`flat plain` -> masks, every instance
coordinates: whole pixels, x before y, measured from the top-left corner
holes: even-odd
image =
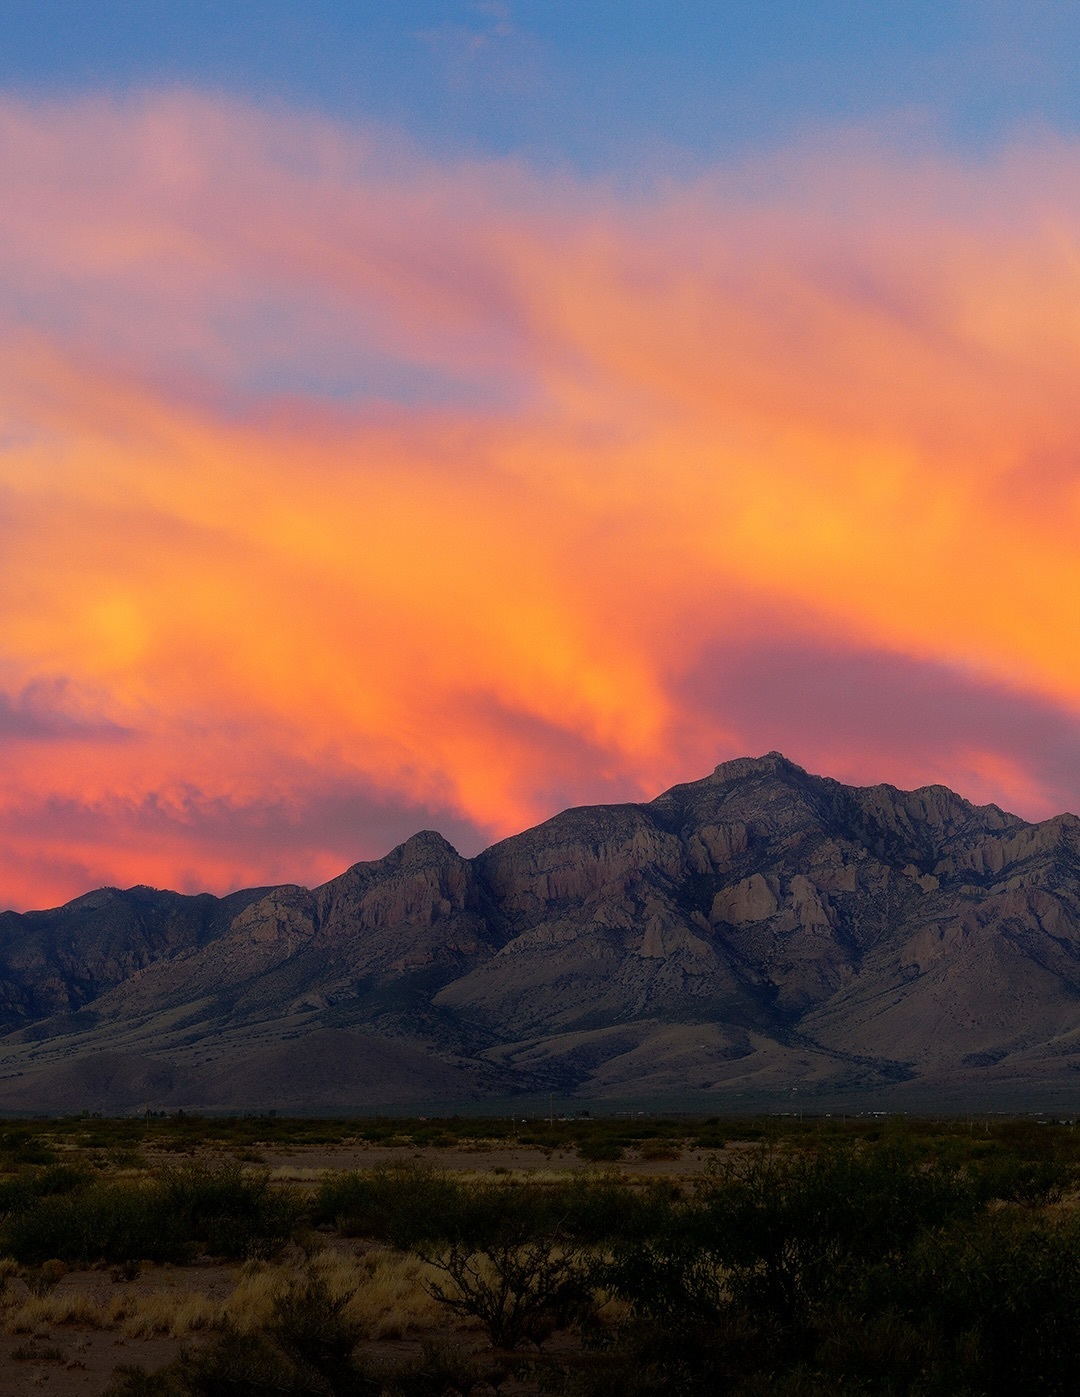
[[[1080,1343],[1066,1319],[1080,1300],[1080,1131],[1069,1121],[985,1117],[931,1121],[897,1117],[532,1120],[315,1120],[177,1117],[12,1121],[0,1126],[0,1397],[36,1390],[93,1397],[244,1397],[261,1392],[402,1397],[631,1393],[778,1392],[1021,1392],[1027,1363],[1047,1370],[1035,1391],[1067,1391]]]

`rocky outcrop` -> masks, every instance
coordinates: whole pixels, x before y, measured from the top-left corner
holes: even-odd
[[[0,912],[0,1025],[7,1027],[36,1021],[51,1015],[77,1012],[105,992],[161,958],[201,946],[228,932],[247,906],[261,897],[267,890],[248,890],[219,899],[207,894],[187,896],[140,886],[126,890],[104,888],[87,894],[55,910],[22,914]]]
[[[1070,1088],[1080,1070],[1080,821],[1067,814],[1034,826],[993,806],[976,807],[945,788],[844,787],[773,754],[723,763],[706,779],[674,788],[650,803],[573,809],[467,860],[432,831],[418,834],[383,859],[356,865],[320,888],[285,887],[194,899],[147,889],[103,890],[52,912],[0,916],[0,1014],[9,1031],[0,1044],[0,1105],[23,1103],[52,1081],[102,1097],[155,1089],[189,1105],[236,1104],[238,1090],[275,1104],[256,1084],[288,1043],[293,1110],[300,1083],[331,1082],[311,1096],[325,1110],[340,1066],[342,1109],[393,1103],[389,1058],[399,1054],[402,1101],[429,1089],[445,1103],[472,1095],[558,1090],[594,1097],[735,1100],[745,1093],[976,1090],[1000,1096]],[[74,1070],[107,1052],[131,1070]]]

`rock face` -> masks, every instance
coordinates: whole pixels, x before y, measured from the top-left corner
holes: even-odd
[[[993,806],[975,807],[947,789],[850,788],[812,775],[775,754],[725,763],[706,779],[675,788],[648,804],[572,809],[467,861],[436,833],[420,833],[380,861],[360,864],[314,891],[292,886],[194,898],[144,889],[98,891],[52,912],[0,916],[0,1104],[8,1109],[115,1109],[141,1105],[355,1110],[416,1104],[433,1107],[550,1091],[597,1100],[733,1107],[803,1093],[838,1102],[886,1092],[892,1100],[1022,1104],[1080,1096],[1080,821],[1066,814],[1033,826]]]

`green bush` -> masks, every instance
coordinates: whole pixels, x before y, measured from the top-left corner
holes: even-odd
[[[312,1217],[315,1224],[332,1225],[346,1236],[366,1236],[386,1240],[396,1247],[406,1248],[428,1240],[445,1237],[460,1227],[470,1191],[458,1180],[423,1163],[390,1162],[369,1170],[343,1173],[323,1181],[312,1202]]]
[[[228,1164],[212,1169],[198,1164],[166,1171],[158,1186],[163,1208],[178,1219],[185,1235],[192,1241],[203,1245],[211,1254],[226,1257],[269,1257],[296,1227],[302,1213],[295,1191],[270,1187],[268,1171],[245,1173],[239,1164]]]
[[[922,1236],[905,1266],[876,1278],[875,1307],[889,1305],[916,1318],[922,1330],[936,1339],[940,1392],[971,1390],[994,1397],[1024,1392],[1052,1395],[1076,1392],[1080,1359],[1080,1228],[1075,1220],[1059,1223],[1009,1210],[989,1212],[976,1223]]]
[[[624,1146],[617,1140],[599,1138],[581,1140],[577,1148],[578,1157],[587,1162],[614,1162],[622,1160],[625,1155]]]
[[[267,1175],[244,1176],[236,1165],[214,1170],[193,1166],[168,1171],[159,1181],[87,1180],[84,1175],[64,1179],[65,1191],[44,1191],[46,1185],[61,1182],[42,1175],[37,1191],[27,1187],[10,1208],[2,1233],[4,1249],[21,1262],[34,1264],[55,1257],[68,1262],[187,1261],[201,1250],[223,1257],[267,1256],[290,1234],[300,1214],[294,1194],[270,1188]]]
[[[566,1391],[791,1393],[860,1392],[978,1397],[1075,1392],[1080,1362],[1080,1221],[1059,1222],[1032,1210],[1056,1161],[1011,1159],[993,1187],[981,1171],[942,1168],[894,1137],[858,1148],[758,1152],[718,1169],[694,1199],[672,1211],[670,1228],[644,1240],[616,1243],[596,1278],[630,1304],[630,1319],[617,1336],[606,1375],[566,1382]],[[1006,1186],[1024,1206],[987,1206]]]
[[[189,1260],[193,1250],[179,1220],[163,1209],[161,1190],[150,1184],[124,1184],[96,1183],[77,1191],[43,1197],[10,1218],[4,1230],[4,1249],[22,1263],[32,1264],[55,1258],[74,1263],[117,1262],[132,1258],[160,1261]]]
[[[1037,1206],[1059,1201],[1076,1178],[1076,1166],[1068,1161],[1054,1158],[1026,1159],[1007,1153],[996,1152],[968,1167],[980,1194],[987,1200],[1001,1200]]]
[[[311,1215],[316,1225],[333,1226],[346,1235],[374,1237],[402,1249],[438,1241],[476,1246],[543,1235],[596,1244],[620,1237],[641,1237],[667,1229],[677,1190],[662,1180],[643,1189],[631,1187],[615,1175],[581,1177],[557,1184],[525,1185],[496,1178],[489,1182],[467,1182],[422,1163],[394,1163],[368,1170],[341,1174],[324,1180],[312,1202]]]
[[[693,1226],[728,1272],[730,1289],[737,1302],[769,1314],[787,1329],[801,1321],[818,1294],[845,1286],[849,1271],[902,1256],[919,1232],[973,1217],[981,1205],[978,1191],[964,1173],[938,1168],[888,1141],[862,1149],[839,1147],[791,1154],[765,1148],[717,1166],[702,1196],[702,1208]]]
[[[12,1177],[0,1180],[0,1217],[7,1216],[23,1211],[40,1198],[65,1194],[86,1186],[93,1177],[86,1169],[60,1165],[41,1169],[24,1169]]]

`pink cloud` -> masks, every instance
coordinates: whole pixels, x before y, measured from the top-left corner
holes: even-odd
[[[177,92],[131,101],[0,105],[0,644],[0,733],[7,765],[0,817],[0,902],[49,901],[84,880],[206,884],[318,877],[429,822],[472,847],[575,802],[646,797],[741,750],[776,748],[851,780],[938,780],[1036,814],[1080,799],[1073,724],[1080,709],[1075,384],[1080,365],[1078,151],[1045,140],[979,168],[910,161],[842,139],[632,195],[503,162],[441,165],[386,133],[360,133]]]

